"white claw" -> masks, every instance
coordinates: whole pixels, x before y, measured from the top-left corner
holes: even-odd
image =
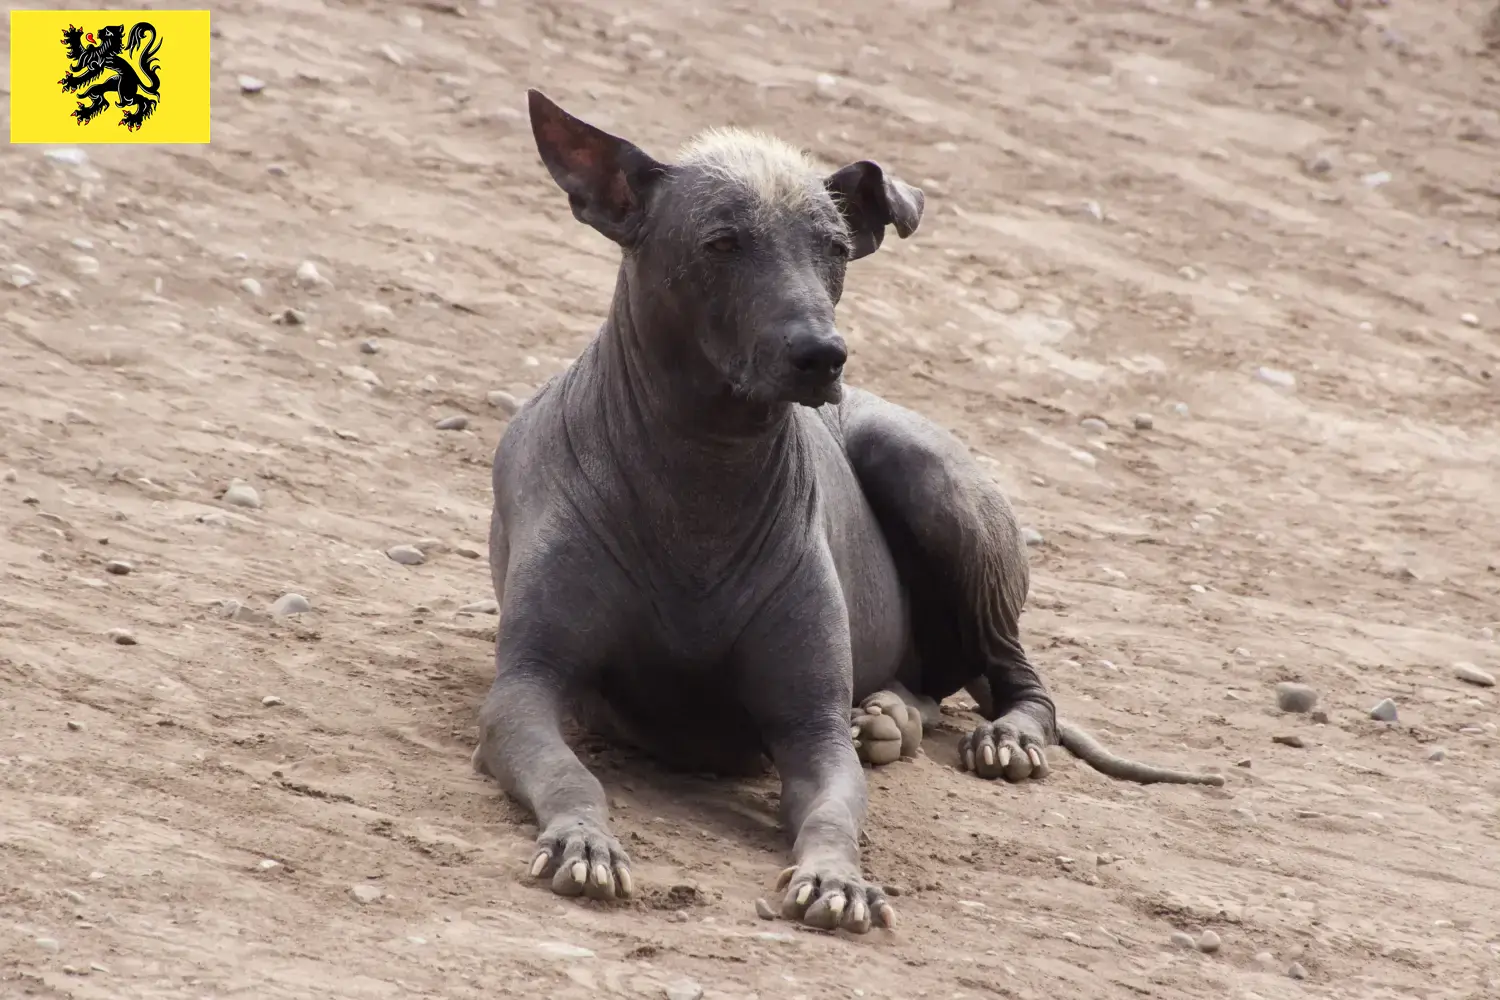
[[[608,867],[601,863],[596,863],[594,870],[594,877],[596,884],[602,887],[610,885],[610,875]]]
[[[588,868],[586,862],[578,861],[573,864],[570,873],[573,881],[580,885],[586,884],[588,875]]]
[[[981,753],[983,762],[987,767],[992,766],[995,762],[995,757],[994,750],[990,745],[985,745],[982,749]],[[1006,753],[1002,748],[1002,754]]]
[[[633,882],[632,877],[628,869],[622,866],[617,866],[616,871],[616,876],[620,895],[627,898],[633,894]]]
[[[536,857],[531,865],[530,872],[531,877],[537,877],[544,871],[550,858],[549,852],[545,851],[541,851]]]
[[[809,883],[801,887],[796,897],[796,902],[799,906],[804,905],[808,902],[813,890],[813,886]]]
[[[1008,768],[1012,756],[1010,747],[1006,746],[1001,746],[999,760],[1001,769]]]
[[[829,908],[833,914],[836,920],[841,918],[846,907],[847,903],[847,899],[841,894],[835,894],[829,901]]]

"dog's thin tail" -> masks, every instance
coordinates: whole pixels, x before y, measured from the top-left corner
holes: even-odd
[[[1205,774],[1164,768],[1119,756],[1107,749],[1085,730],[1059,719],[1057,725],[1059,742],[1064,748],[1096,770],[1110,777],[1142,784],[1165,783],[1223,786],[1226,780],[1220,774]]]

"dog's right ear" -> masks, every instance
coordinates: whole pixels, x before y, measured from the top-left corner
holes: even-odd
[[[575,217],[626,248],[635,242],[645,215],[646,197],[652,184],[666,173],[666,167],[629,142],[573,117],[535,88],[528,90],[530,120],[541,159],[558,185],[567,195]]]

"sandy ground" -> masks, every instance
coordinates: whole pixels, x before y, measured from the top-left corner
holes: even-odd
[[[1482,54],[1486,5],[1464,2],[1042,2],[767,3],[219,2],[211,147],[89,147],[81,165],[26,146],[0,150],[0,935],[0,993],[7,997],[153,998],[686,997],[1421,997],[1500,996],[1500,748],[1496,690],[1459,681],[1455,662],[1500,672],[1500,298],[1500,61]],[[922,230],[853,268],[841,318],[853,349],[850,379],[934,416],[966,438],[1040,533],[1025,634],[1064,712],[1151,761],[1226,771],[1225,789],[1125,787],[1058,755],[1052,779],[1031,788],[986,784],[952,769],[959,714],[918,759],[873,774],[867,869],[899,890],[899,930],[855,940],[757,920],[752,907],[784,862],[768,781],[734,785],[672,776],[587,741],[584,754],[608,785],[643,898],[613,908],[561,901],[523,877],[535,827],[468,766],[496,628],[485,561],[489,460],[506,418],[487,393],[526,394],[580,351],[601,317],[614,271],[612,246],[576,223],[537,160],[523,112],[527,85],[664,155],[701,126],[764,126],[836,163],[872,155],[928,193]],[[1277,713],[1272,688],[1285,679],[1315,685],[1327,722]],[[384,550],[429,538],[425,564],[399,565]],[[312,612],[272,620],[269,605],[293,591]],[[1215,955],[1175,946],[1172,933],[1220,937]],[[220,499],[236,478],[259,492],[258,509]],[[1389,696],[1400,721],[1372,722],[1368,709]]]

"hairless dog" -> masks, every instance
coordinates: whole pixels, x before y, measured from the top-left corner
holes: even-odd
[[[1163,770],[1112,756],[1080,730],[1057,721],[1052,700],[1019,641],[1018,619],[1028,592],[1027,557],[1010,504],[955,437],[918,414],[842,383],[847,350],[834,319],[848,264],[876,251],[890,227],[903,239],[917,231],[925,196],[869,159],[826,172],[798,149],[763,135],[720,129],[695,138],[669,163],[579,119],[533,89],[528,108],[539,155],[577,217],[623,250],[612,303],[599,332],[570,369],[546,383],[514,416],[495,454],[489,563],[502,616],[493,686],[482,708],[474,764],[535,814],[540,831],[530,871],[562,895],[612,899],[633,892],[629,857],[610,831],[604,790],[562,737],[568,713],[605,737],[633,744],[667,764],[737,774],[775,763],[794,863],[782,873],[783,915],[816,927],[861,933],[894,921],[891,903],[862,873],[858,842],[867,804],[863,764],[881,765],[914,754],[940,700],[967,688],[985,720],[962,740],[961,764],[980,778],[1019,781],[1046,776],[1045,747],[1058,742],[1105,773],[1135,781],[1222,784],[1221,776]]]

